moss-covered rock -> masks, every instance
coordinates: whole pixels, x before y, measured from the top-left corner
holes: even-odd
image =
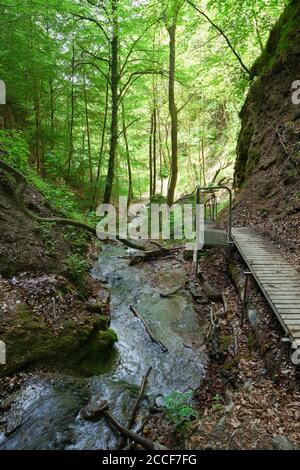
[[[107,329],[108,321],[107,317],[94,315],[80,320],[67,320],[56,330],[50,327],[43,319],[33,315],[27,305],[23,303],[18,305],[15,314],[11,320],[0,328],[0,337],[6,343],[7,361],[6,366],[0,366],[0,376],[6,375],[25,367],[34,366],[48,367],[59,369],[77,369],[84,373],[83,363],[85,363],[89,374],[101,371],[113,348],[113,344],[117,341],[117,336],[112,330]]]

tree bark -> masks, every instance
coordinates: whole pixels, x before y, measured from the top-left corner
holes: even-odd
[[[72,161],[73,157],[74,145],[73,137],[74,125],[74,85],[75,63],[75,49],[74,40],[73,38],[72,55],[72,62],[71,83],[71,112],[70,123],[69,142],[68,163],[66,179],[67,184],[69,182],[71,166]]]
[[[111,42],[111,103],[112,105],[110,142],[109,159],[106,184],[103,203],[110,203],[111,199],[115,174],[115,167],[116,155],[118,140],[118,104],[119,72],[119,35],[118,12],[118,0],[112,0],[112,10],[113,36]]]
[[[178,116],[175,99],[175,78],[176,56],[176,19],[174,18],[171,25],[167,28],[170,40],[169,43],[169,110],[171,118],[171,175],[167,198],[167,204],[171,207],[174,202],[176,188],[178,175]]]
[[[123,131],[123,137],[124,139],[126,156],[128,173],[128,205],[129,207],[131,201],[134,197],[133,189],[132,172],[131,161],[129,147],[127,135],[126,121],[124,105],[122,102],[122,111]]]
[[[153,147],[152,143],[153,137],[153,113],[151,113],[151,124],[149,138],[149,192],[150,198],[152,197],[153,193]]]
[[[88,150],[89,170],[90,182],[91,184],[93,181],[93,169],[92,162],[91,147],[90,130],[89,119],[88,104],[87,93],[86,84],[86,80],[84,77],[84,93],[85,107],[86,127],[87,140]]]
[[[107,79],[106,85],[105,104],[104,117],[102,130],[101,135],[100,147],[99,154],[97,170],[97,174],[96,176],[94,193],[93,197],[93,201],[92,205],[94,210],[96,208],[99,191],[98,185],[99,185],[100,176],[101,172],[101,166],[103,157],[103,153],[105,141],[106,128],[107,124],[108,109],[109,93],[109,82]]]

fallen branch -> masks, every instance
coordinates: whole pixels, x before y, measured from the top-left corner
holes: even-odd
[[[153,335],[149,326],[145,320],[132,305],[130,305],[130,309],[134,315],[136,317],[142,322],[148,335],[152,341],[160,346],[163,352],[168,352],[168,350],[166,346],[158,339]]]
[[[152,369],[152,367],[150,367],[147,371],[145,375],[143,377],[140,388],[139,393],[132,409],[130,417],[128,423],[128,429],[132,428],[135,422],[137,412],[140,404],[144,396],[146,387],[148,382],[148,379]],[[126,444],[126,439],[123,435],[119,440],[118,444],[117,445],[117,449],[122,449]]]
[[[108,424],[113,430],[117,430],[119,432],[124,436],[129,439],[139,444],[143,447],[150,450],[156,450],[164,448],[160,444],[156,443],[137,434],[124,426],[116,420],[109,410],[109,405],[107,401],[102,401],[99,405],[99,413],[102,413]]]
[[[211,357],[218,359],[220,355],[219,344],[219,323],[214,313],[213,308],[210,308],[210,326],[208,332],[206,336],[206,342]]]

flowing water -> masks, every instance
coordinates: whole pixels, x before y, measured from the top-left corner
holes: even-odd
[[[151,365],[152,369],[147,388],[147,397],[143,403],[140,421],[149,404],[161,402],[159,398],[177,390],[184,391],[197,388],[203,377],[206,359],[203,337],[204,326],[194,309],[192,299],[181,291],[168,298],[161,298],[160,293],[169,291],[186,282],[186,274],[179,261],[167,259],[134,267],[128,266],[128,260],[124,259],[126,252],[123,247],[106,246],[93,269],[94,278],[106,278],[111,289],[111,305],[112,327],[118,335],[119,340],[113,353],[110,372],[89,378],[76,377],[60,374],[36,375],[27,382],[17,394],[8,416],[12,431],[9,436],[0,435],[0,449],[111,449],[115,447],[117,437],[107,426],[104,420],[89,422],[80,418],[79,411],[83,404],[89,400],[105,399],[109,402],[113,415],[125,424],[138,390],[142,377]],[[149,324],[154,335],[168,348],[168,352],[163,352],[160,346],[152,341],[147,334],[141,321],[132,314],[129,305],[133,305]]]

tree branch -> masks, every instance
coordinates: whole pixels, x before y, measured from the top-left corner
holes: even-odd
[[[103,71],[98,65],[93,62],[78,62],[75,64],[75,68],[82,65],[89,65],[94,67],[103,75],[110,85],[111,85],[111,82],[109,76],[105,73]]]
[[[206,18],[209,23],[221,34],[226,41],[230,49],[235,56],[239,62],[244,71],[246,72],[249,77],[250,80],[253,80],[254,77],[252,72],[250,70],[244,63],[242,59],[235,49],[230,40],[226,34],[217,24],[213,22],[207,14],[199,8],[190,0],[186,0],[199,14]]]
[[[154,22],[147,26],[137,39],[134,41],[129,50],[120,71],[120,76],[122,76],[129,59],[131,55],[134,51],[135,47],[146,33],[149,29],[160,21],[161,18],[157,18]]]
[[[136,122],[137,122],[142,118],[137,118],[135,119],[129,123],[126,127],[119,132],[118,137],[118,138],[129,128]]]
[[[165,71],[151,70],[143,70],[145,71],[140,71],[132,72],[129,77],[127,81],[122,88],[119,95],[119,100],[120,104],[121,102],[128,91],[131,87],[133,83],[141,77],[141,76],[149,74],[149,75],[154,74],[161,75],[165,75]]]
[[[98,20],[92,17],[87,16],[74,13],[73,12],[73,16],[77,18],[77,21],[84,20],[82,21],[87,21],[91,22],[95,24],[99,27],[106,39],[110,44],[111,40],[104,28]]]
[[[92,52],[85,49],[82,45],[78,43],[78,45],[83,53],[87,54],[94,58],[96,60],[102,61],[110,65],[110,60],[103,57],[99,56],[96,54]]]
[[[196,94],[196,92],[194,92],[182,106],[177,110],[177,114],[179,114],[188,104]]]

